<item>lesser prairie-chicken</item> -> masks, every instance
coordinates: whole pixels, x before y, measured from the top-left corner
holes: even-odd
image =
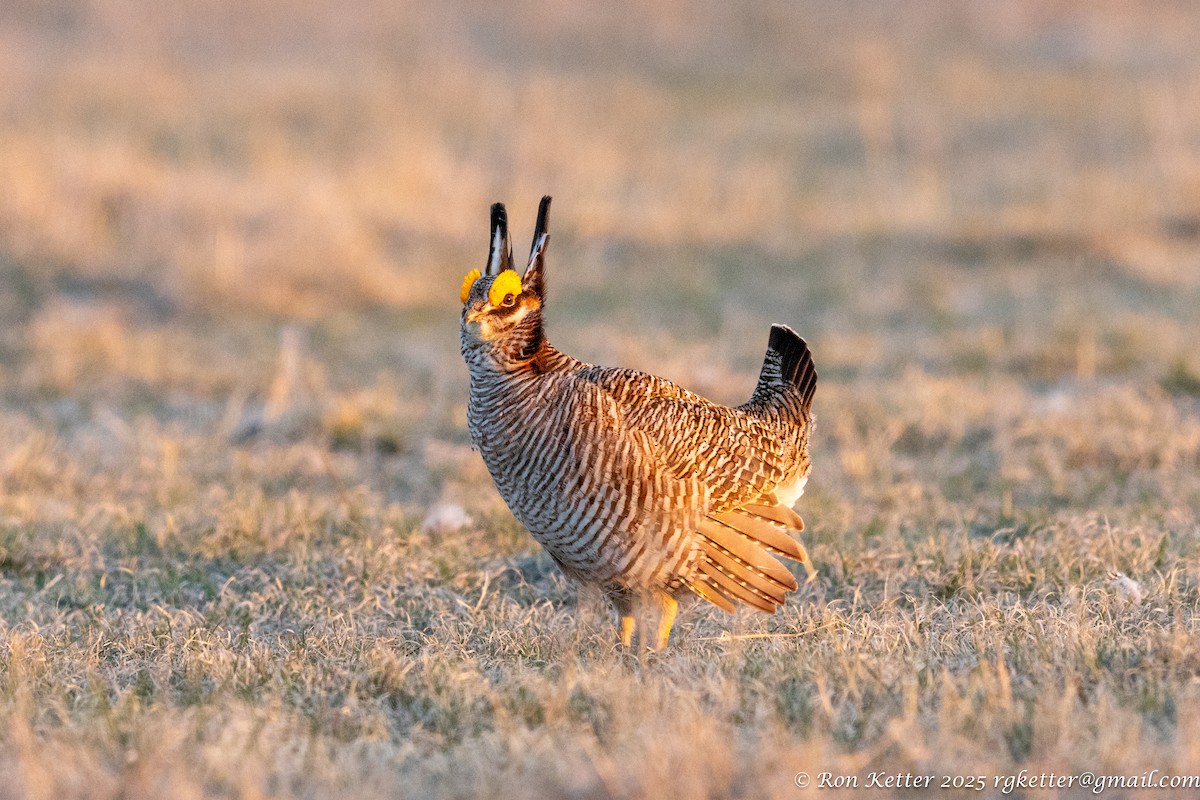
[[[773,613],[799,584],[775,555],[802,562],[811,578],[813,571],[803,546],[788,533],[803,531],[804,523],[791,508],[802,493],[810,468],[808,448],[816,373],[807,343],[785,325],[773,325],[759,380],[749,401],[734,408],[713,403],[664,379],[635,370],[593,366],[560,352],[545,338],[543,316],[546,299],[545,262],[550,197],[541,201],[530,257],[523,276],[514,271],[505,208],[498,203],[492,207],[490,246],[485,270],[468,273],[462,285],[461,349],[471,374],[468,422],[471,436],[508,507],[569,577],[601,587],[620,614],[620,642],[629,647],[643,600],[659,610],[655,647],[666,646],[680,598],[692,593],[730,612],[738,604]]]

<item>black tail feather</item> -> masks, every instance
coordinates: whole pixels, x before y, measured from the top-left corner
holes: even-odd
[[[781,386],[791,384],[799,390],[804,410],[809,411],[816,386],[817,376],[811,353],[805,340],[786,325],[776,324],[772,326],[768,346],[758,384],[754,394],[755,399],[762,399],[778,390]]]

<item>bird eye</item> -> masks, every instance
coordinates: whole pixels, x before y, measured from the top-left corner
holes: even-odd
[[[515,301],[515,296],[511,293],[507,293],[504,297],[502,301],[502,306],[507,307],[511,307]]]

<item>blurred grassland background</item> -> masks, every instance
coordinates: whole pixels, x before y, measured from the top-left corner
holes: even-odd
[[[1200,352],[1200,16],[1190,4],[619,1],[582,7],[551,3],[5,1],[0,10],[0,768],[0,798],[323,797],[804,797],[792,775],[889,769],[936,774],[1200,772]],[[549,333],[558,346],[586,360],[652,370],[725,403],[748,397],[772,321],[789,323],[811,342],[820,372],[813,479],[800,507],[819,574],[776,618],[687,611],[670,652],[652,659],[621,656],[603,603],[565,583],[499,501],[465,431],[466,374],[457,352],[459,280],[486,257],[487,205],[507,201],[521,253],[541,194],[553,193]]]

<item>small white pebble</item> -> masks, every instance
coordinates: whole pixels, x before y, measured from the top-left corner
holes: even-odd
[[[1117,591],[1120,597],[1125,600],[1135,604],[1140,604],[1143,600],[1145,596],[1144,590],[1138,582],[1130,578],[1123,573],[1114,571],[1110,573],[1110,580],[1108,585]]]
[[[453,503],[439,503],[430,508],[422,524],[422,529],[431,532],[449,532],[459,530],[470,525],[472,521],[470,517],[460,505]]]

